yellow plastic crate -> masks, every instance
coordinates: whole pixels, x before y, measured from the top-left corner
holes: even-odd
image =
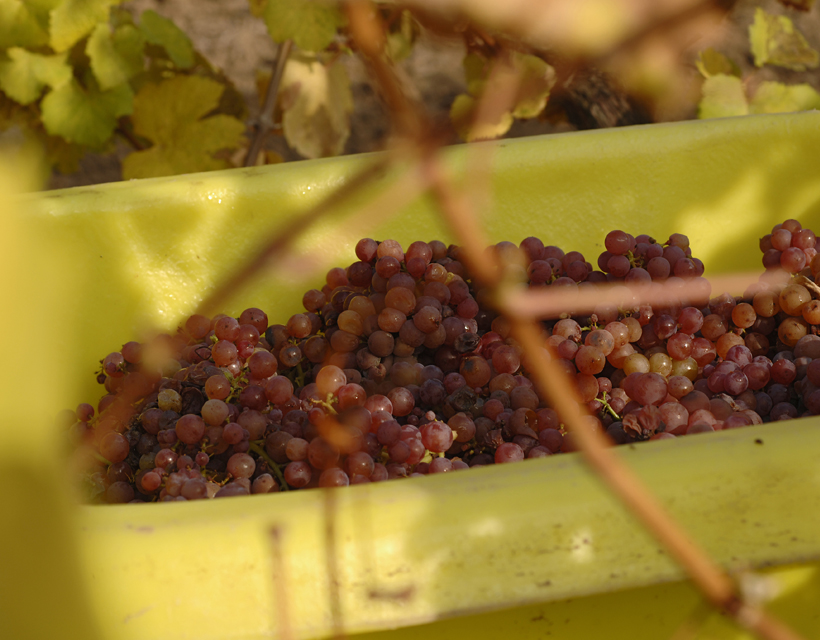
[[[322,491],[292,492],[221,501],[154,505],[80,506],[72,502],[58,436],[49,418],[61,408],[100,397],[92,376],[99,359],[152,324],[170,328],[274,230],[317,202],[368,162],[368,157],[350,157],[74,189],[24,197],[7,204],[0,234],[4,272],[0,383],[4,414],[0,434],[0,629],[3,638],[219,639],[312,638],[342,633],[437,638],[668,638],[683,624],[691,624],[700,638],[744,638],[746,634],[706,608],[680,570],[573,454],[440,476]],[[672,231],[685,233],[710,273],[759,268],[758,238],[790,216],[820,231],[820,114],[806,113],[648,126],[492,143],[492,200],[484,219],[491,238],[518,241],[531,234],[595,260],[607,231],[617,228],[664,238]],[[808,419],[616,449],[699,543],[729,571],[761,569],[770,609],[810,638],[820,635],[820,421]],[[311,231],[299,247],[324,267],[351,263],[357,237],[453,240],[429,200],[423,197],[366,229],[352,228],[341,214],[356,210],[364,196]],[[302,291],[316,284],[292,270],[267,274],[234,295],[225,313],[259,305],[276,323],[298,310]],[[462,145],[447,152],[457,175],[470,150]],[[381,190],[396,177],[388,174],[370,192]]]

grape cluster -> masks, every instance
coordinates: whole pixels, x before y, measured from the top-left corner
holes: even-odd
[[[572,435],[531,382],[520,347],[510,335],[510,323],[492,309],[490,293],[472,280],[458,248],[437,241],[412,243],[405,249],[395,240],[362,239],[356,247],[357,262],[328,271],[324,287],[303,294],[304,312],[291,316],[285,324],[268,324],[268,315],[254,307],[237,317],[192,315],[177,332],[144,344],[130,342],[102,360],[98,380],[107,391],[96,407],[84,403],[63,417],[84,463],[86,488],[92,499],[109,503],[188,500],[317,487],[336,487],[543,457],[574,450]],[[615,444],[676,437],[820,413],[820,301],[816,300],[817,240],[812,232],[789,219],[760,241],[767,273],[743,297],[683,295],[674,303],[623,309],[602,305],[586,316],[568,312],[543,323],[547,350],[575,384],[591,428],[605,431]],[[578,251],[565,252],[531,236],[517,245],[505,241],[488,248],[507,276],[524,281],[530,288],[585,288],[612,281],[668,288],[702,280],[703,263],[692,256],[687,237],[675,233],[664,243],[618,230],[608,233],[595,270]],[[776,268],[794,276],[769,277]]]

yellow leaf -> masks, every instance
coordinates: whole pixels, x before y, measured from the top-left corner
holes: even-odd
[[[792,22],[788,17],[771,15],[757,7],[754,22],[749,28],[749,34],[751,49],[755,59],[755,65],[760,67],[767,63],[797,71],[804,71],[808,68],[816,68],[820,62],[820,54],[809,46],[803,35],[795,28]]]
[[[508,131],[514,120],[512,114],[508,112],[501,114],[499,121],[491,123],[489,122],[475,123],[477,100],[471,96],[466,94],[461,94],[454,100],[450,110],[450,119],[460,137],[467,142],[498,138]]]
[[[516,71],[521,78],[512,113],[513,117],[525,119],[537,117],[546,106],[550,91],[555,82],[556,75],[554,69],[541,59],[536,56],[514,52],[512,61]]]
[[[225,168],[228,162],[212,156],[221,149],[232,149],[239,145],[245,129],[244,123],[231,116],[220,114],[202,118],[217,107],[225,87],[221,83],[199,76],[177,76],[161,83],[145,85],[134,98],[134,110],[132,118],[135,133],[153,142],[153,146],[146,150],[132,153],[123,160],[123,175],[125,179],[162,176]]]
[[[320,51],[326,48],[333,40],[339,27],[345,23],[344,15],[335,4],[322,0],[267,0],[264,12],[264,18],[271,36],[278,44],[290,38],[299,48],[306,51]]]
[[[71,67],[66,63],[67,54],[44,55],[33,53],[21,48],[14,47],[8,50],[8,60],[0,62],[0,88],[10,97],[22,105],[30,104],[39,98],[45,86],[57,87],[69,81],[72,77]]]
[[[749,111],[741,80],[736,77],[723,74],[719,74],[709,77],[704,81],[702,89],[703,96],[699,105],[698,117],[702,119],[747,115]]]
[[[43,123],[50,134],[60,136],[69,142],[100,148],[110,139],[116,125],[118,117],[132,113],[133,94],[128,84],[120,85],[110,90],[102,91],[91,80],[85,88],[73,79],[53,89],[46,95],[41,104]]]
[[[283,99],[280,103],[283,111],[282,119],[283,131],[288,144],[306,158],[315,158],[337,155],[342,152],[350,132],[349,117],[353,107],[349,78],[341,63],[337,62],[327,67],[315,56],[305,54],[291,57],[288,61],[282,80]]]
[[[786,85],[775,82],[763,82],[759,87],[750,104],[750,112],[755,113],[783,113],[816,109],[820,109],[820,94],[808,84]]]
[[[143,68],[144,64],[143,52],[145,40],[141,32],[131,25],[121,25],[113,34],[108,24],[100,23],[94,29],[86,44],[86,53],[89,57],[92,70],[101,88],[109,89],[126,82]]]
[[[738,76],[741,75],[739,67],[732,61],[723,54],[712,48],[708,48],[700,52],[695,64],[700,73],[706,78],[719,74]]]
[[[119,4],[120,0],[65,0],[50,11],[51,47],[58,52],[66,51],[91,31],[99,23],[108,21],[111,4]]]
[[[26,47],[35,47],[48,43],[48,21],[38,19],[37,13],[34,8],[19,0],[0,0],[0,48],[6,48],[15,46]]]

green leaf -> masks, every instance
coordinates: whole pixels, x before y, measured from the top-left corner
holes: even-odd
[[[111,5],[118,4],[121,0],[65,0],[50,11],[51,47],[58,52],[66,51],[82,38],[92,31],[97,24],[108,21]]]
[[[124,24],[114,29],[113,40],[114,48],[120,59],[126,75],[129,79],[135,75],[143,71],[145,66],[145,57],[144,53],[145,45],[145,39],[144,35],[138,28],[133,25]]]
[[[90,60],[91,67],[99,84],[102,89],[109,89],[125,82],[142,70],[144,65],[143,52],[145,42],[143,34],[133,26],[125,25],[118,27],[113,35],[109,26],[101,23],[96,26],[86,45],[86,52]]]
[[[718,74],[729,75],[740,77],[741,73],[738,65],[721,53],[712,48],[708,48],[700,52],[699,56],[695,63],[697,68],[705,79]]]
[[[187,69],[193,66],[195,59],[193,45],[187,35],[175,24],[170,20],[161,16],[152,10],[147,10],[142,13],[140,20],[140,28],[149,43],[161,46],[165,49],[175,66],[181,69]]]
[[[35,47],[47,44],[49,40],[48,35],[48,23],[38,19],[36,8],[28,5],[20,0],[0,0],[0,48],[6,48],[15,46],[26,47]]]
[[[747,115],[749,111],[741,80],[736,77],[723,74],[719,74],[709,77],[704,81],[702,89],[703,96],[699,105],[698,117],[702,119]]]
[[[345,24],[344,16],[336,6],[317,0],[268,0],[263,14],[270,34],[275,42],[281,43],[290,38],[300,49],[307,51],[320,51],[326,48],[333,40],[339,27]]]
[[[784,67],[796,71],[804,71],[808,68],[816,68],[820,62],[820,54],[810,47],[804,37],[794,26],[791,20],[785,16],[776,16],[768,14],[760,8],[756,8],[754,22],[749,28],[749,34],[751,49],[755,59],[755,65],[759,67],[768,64]]]
[[[125,84],[103,92],[96,86],[82,87],[74,78],[68,82],[52,90],[43,100],[41,104],[43,122],[48,132],[53,135],[58,135],[68,141],[98,148],[110,139],[119,117],[131,114],[134,96],[129,86]]]
[[[22,105],[30,104],[39,98],[45,86],[57,87],[69,81],[72,77],[72,70],[66,61],[67,53],[57,54],[50,56],[32,53],[24,49],[14,47],[8,50],[9,59],[0,63],[0,88],[10,97]]]
[[[123,177],[127,179],[152,177],[226,168],[228,162],[212,157],[217,150],[237,148],[245,130],[245,124],[234,117],[220,114],[202,118],[217,106],[225,86],[208,78],[196,76],[177,76],[158,84],[146,84],[134,98],[133,126],[136,134],[150,140],[154,145],[149,149],[132,153],[123,160]]]
[[[497,122],[483,122],[477,125],[474,124],[476,114],[477,102],[475,98],[466,94],[459,94],[451,105],[450,118],[458,134],[463,140],[470,142],[481,140],[498,138],[507,132],[514,122],[514,118],[510,112],[503,113]]]
[[[282,80],[283,131],[288,144],[306,158],[326,157],[341,154],[350,133],[349,116],[353,109],[353,103],[348,75],[341,63],[337,61],[328,68],[315,56],[296,55],[289,58]]]
[[[513,52],[512,61],[516,72],[520,74],[521,78],[512,113],[513,117],[525,119],[537,117],[546,106],[550,91],[555,82],[556,75],[554,69],[540,58],[532,55]]]
[[[816,109],[820,109],[820,94],[808,84],[786,85],[775,82],[762,82],[750,104],[751,113],[783,113]]]

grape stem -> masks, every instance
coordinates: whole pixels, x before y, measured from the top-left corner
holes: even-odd
[[[803,286],[809,290],[816,297],[820,299],[820,286],[819,286],[808,278],[805,276],[799,275],[794,278],[794,282]]]
[[[282,472],[279,466],[272,460],[263,447],[262,447],[256,442],[250,442],[249,445],[250,450],[263,458],[274,473],[279,481],[281,490],[284,491],[288,491],[289,489]]]
[[[333,394],[327,394],[327,398],[325,400],[311,399],[311,403],[317,406],[323,407],[325,409],[332,415],[339,415],[333,405]]]
[[[597,400],[603,405],[603,409],[612,415],[616,420],[620,421],[621,417],[612,408],[607,399],[607,393],[608,392],[604,391],[601,398]]]

